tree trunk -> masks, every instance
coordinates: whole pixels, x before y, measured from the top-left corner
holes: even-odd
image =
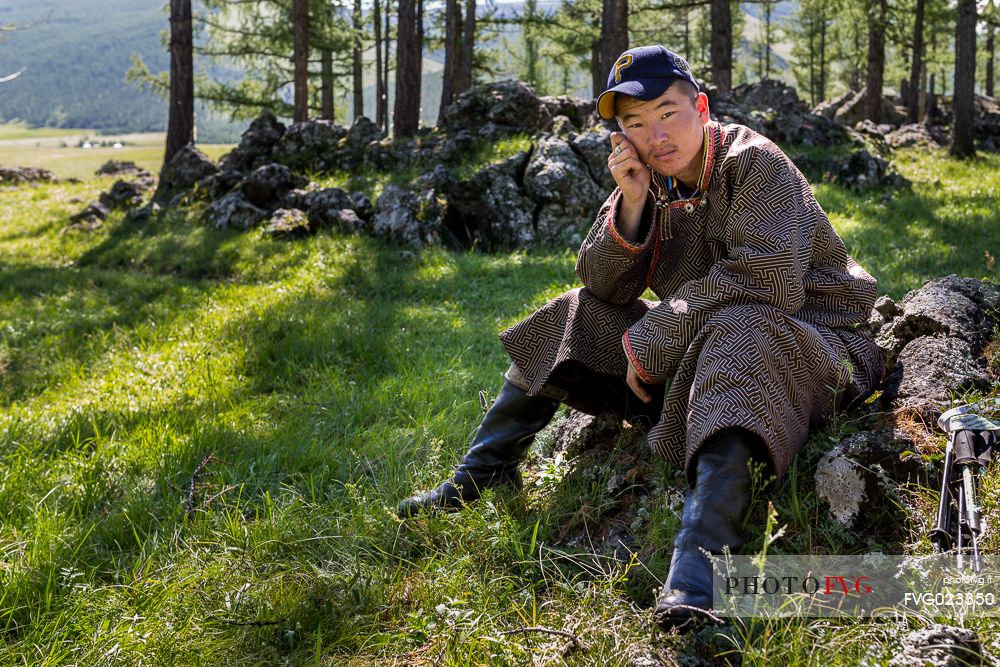
[[[294,0],[292,5],[294,80],[294,102],[293,121],[298,122],[306,121],[308,117],[308,68],[309,46],[309,5],[308,0]]]
[[[373,0],[372,14],[375,45],[375,72],[376,76],[375,107],[375,124],[382,132],[386,132],[385,121],[385,80],[383,76],[382,39],[382,25],[380,0]]]
[[[994,67],[995,45],[995,26],[993,22],[994,18],[991,11],[991,16],[990,21],[987,27],[987,35],[986,46],[987,56],[985,70],[985,94],[990,97],[994,97]],[[993,5],[991,1],[990,8],[992,9]]]
[[[882,95],[885,58],[885,32],[886,0],[869,0],[868,11],[868,46],[866,88],[864,112],[864,117],[877,124],[882,123],[883,93]]]
[[[953,106],[953,143],[950,151],[953,156],[961,158],[970,158],[975,156],[974,138],[974,94],[976,55],[976,0],[958,0],[955,45],[955,68]]]
[[[193,45],[191,0],[170,0],[170,26],[171,30],[170,45],[170,82],[168,124],[165,146],[164,166],[186,145],[195,141],[193,66]]]
[[[392,0],[385,0],[383,55],[383,81],[384,85],[383,111],[383,130],[388,136],[389,128],[388,89],[389,81],[391,37],[391,24]]]
[[[364,115],[363,91],[362,42],[363,27],[362,20],[362,5],[361,0],[354,0],[354,9],[352,17],[353,39],[352,64],[353,88],[353,110],[355,119]]]
[[[816,92],[817,88],[816,82],[815,53],[815,30],[813,22],[816,19],[810,19],[810,24],[808,29],[809,43],[809,84],[810,106],[814,108],[817,104]]]
[[[907,121],[915,124],[919,120],[920,97],[917,91],[921,91],[920,82],[921,74],[923,67],[923,36],[925,0],[916,0],[913,37],[913,52],[910,71],[909,86],[909,95],[907,101]]]
[[[710,9],[710,17],[712,29],[711,36],[711,72],[712,82],[717,87],[720,94],[725,94],[730,91],[732,83],[732,24],[730,0],[711,0]]]
[[[472,88],[473,82],[474,50],[476,26],[476,19],[475,0],[466,0],[464,19],[464,24],[461,31],[461,53],[457,80],[458,84],[454,92],[454,98]]]
[[[590,64],[591,70],[592,85],[593,97],[596,99],[606,89],[607,77],[607,72],[603,72],[601,66],[601,53],[599,43],[594,43],[591,48],[591,60]]]
[[[820,31],[819,36],[819,67],[818,74],[817,103],[821,102],[826,99],[827,69],[826,50],[826,37],[827,29],[826,8],[824,5],[821,10],[819,19],[820,23],[819,27]]]
[[[772,2],[769,1],[765,3],[765,58],[764,79],[770,78],[770,73],[771,61],[770,57],[772,34],[771,28],[772,24],[771,20],[772,14]]]
[[[411,137],[415,135],[419,125],[420,103],[421,47],[418,34],[416,0],[399,0],[397,34],[396,73],[393,124],[393,133],[395,137]]]
[[[462,18],[459,0],[446,0],[445,9],[445,50],[444,67],[442,77],[442,89],[437,126],[443,125],[445,108],[453,102],[456,96],[457,78],[460,67]]]
[[[333,86],[334,82],[333,71],[333,54],[331,50],[326,49],[321,50],[321,118],[325,120],[334,121],[335,117]]]
[[[628,0],[603,0],[600,39],[598,46],[598,71],[601,75],[601,90],[598,94],[603,93],[609,73],[620,55],[628,49]]]

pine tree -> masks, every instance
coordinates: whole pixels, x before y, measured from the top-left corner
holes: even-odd
[[[193,30],[191,0],[170,0],[170,85],[168,123],[164,159],[164,167],[186,145],[195,141],[194,108]]]
[[[974,96],[976,53],[976,0],[958,0],[955,39],[955,58],[952,142],[950,153],[954,156],[961,158],[975,157],[974,134]]]
[[[399,0],[397,54],[395,97],[393,117],[393,133],[395,137],[411,137],[415,135],[419,125],[420,111],[420,95],[422,51],[421,31],[419,25],[422,19],[418,5],[421,0]]]

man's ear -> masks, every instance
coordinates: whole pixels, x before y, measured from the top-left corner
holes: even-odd
[[[707,123],[710,119],[709,114],[709,105],[707,95],[700,91],[695,101],[695,106],[703,123]]]

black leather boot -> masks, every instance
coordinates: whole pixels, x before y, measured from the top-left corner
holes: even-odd
[[[397,513],[403,519],[423,511],[442,509],[460,509],[463,504],[478,499],[484,489],[500,485],[510,485],[520,488],[522,483],[518,464],[534,440],[534,436],[548,424],[560,403],[554,399],[541,396],[530,396],[523,390],[505,379],[503,387],[490,409],[486,413],[470,448],[459,465],[452,479],[443,483],[433,490],[412,496],[398,504]]]
[[[664,629],[683,626],[694,620],[709,618],[703,611],[711,611],[713,604],[713,580],[711,564],[701,548],[713,554],[721,554],[725,546],[734,554],[744,543],[741,533],[741,524],[749,505],[751,492],[751,476],[748,464],[757,450],[759,438],[744,429],[727,429],[712,436],[702,447],[697,457],[695,486],[687,494],[684,505],[681,528],[675,537],[671,564],[667,579],[658,599],[654,614],[657,624]]]

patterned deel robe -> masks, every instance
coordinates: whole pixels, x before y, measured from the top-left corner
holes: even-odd
[[[670,382],[660,419],[647,436],[652,450],[681,465],[692,480],[694,455],[707,437],[724,428],[738,426],[756,433],[768,447],[776,475],[782,476],[811,429],[821,425],[840,405],[870,393],[882,378],[883,360],[880,349],[857,327],[868,319],[876,296],[877,281],[852,259],[800,172],[775,144],[747,127],[706,123],[702,176],[692,198],[647,205],[648,235],[637,244],[623,239],[615,225],[621,191],[617,190],[607,199],[581,247],[576,270],[584,285],[551,301],[523,321],[499,335],[528,394],[546,393],[548,380],[560,364],[572,360],[595,372],[624,377],[629,360],[646,383]],[[663,301],[653,302],[639,298],[648,286]]]

